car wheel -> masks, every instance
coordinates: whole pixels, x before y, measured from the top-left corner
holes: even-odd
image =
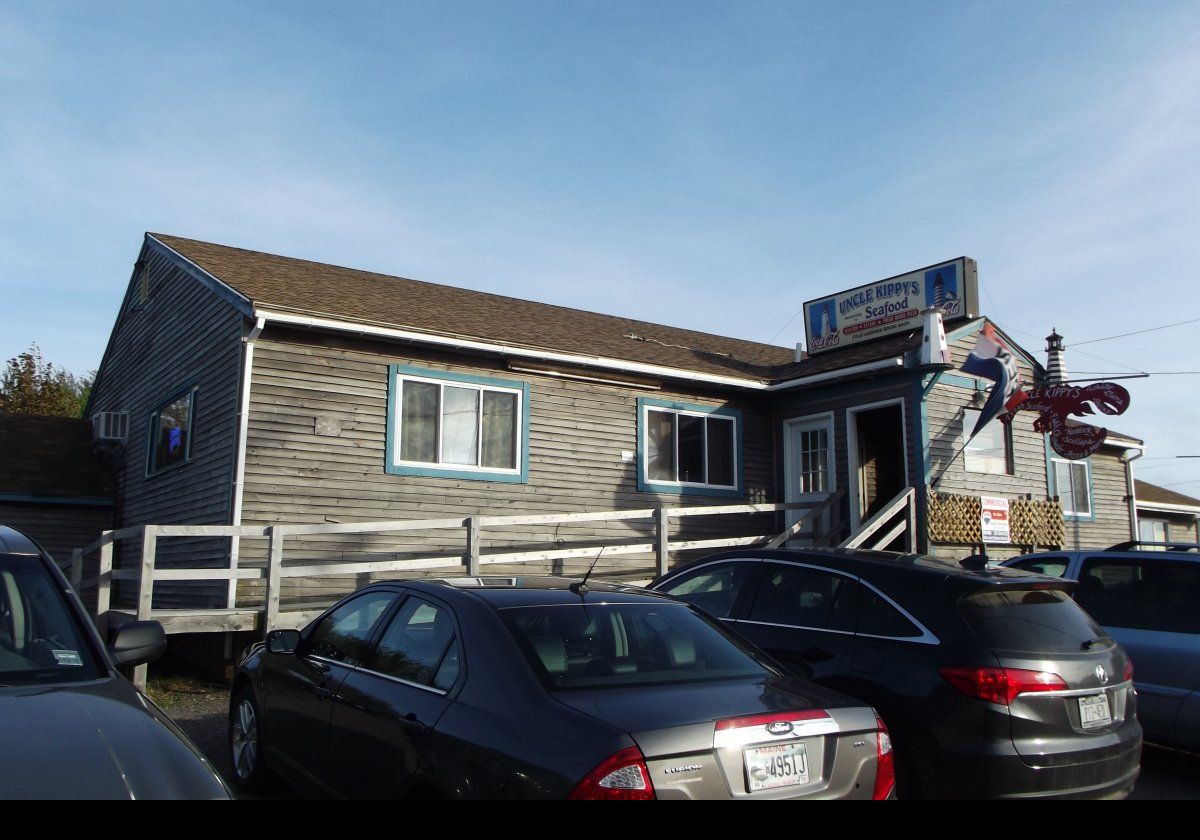
[[[262,759],[262,740],[261,717],[252,689],[247,684],[239,690],[230,708],[229,732],[230,760],[238,787],[249,793],[259,792],[265,786],[268,774]]]

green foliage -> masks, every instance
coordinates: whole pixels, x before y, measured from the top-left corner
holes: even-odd
[[[28,351],[8,360],[0,378],[0,411],[22,414],[81,417],[86,405],[94,377],[94,371],[89,377],[79,377],[44,360],[37,345],[33,344]]]

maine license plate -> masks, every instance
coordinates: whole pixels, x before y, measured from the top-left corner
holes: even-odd
[[[805,745],[801,742],[788,743],[744,749],[744,759],[750,792],[787,786],[807,784],[809,780],[809,773]]]
[[[1101,727],[1109,725],[1112,719],[1107,695],[1102,695],[1078,698],[1082,728],[1087,729]]]

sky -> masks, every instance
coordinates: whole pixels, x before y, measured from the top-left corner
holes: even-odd
[[[1068,370],[1075,376],[1200,370],[1194,354],[1200,321],[1114,340],[1094,340],[1200,318],[1195,268],[1200,262],[1200,5],[1194,2],[701,2],[218,2],[0,2],[0,360],[38,344],[47,360],[80,374],[97,368],[145,231],[155,231],[789,346],[803,339],[803,301],[962,255],[978,260],[983,313],[1039,357],[1052,327],[1066,338]],[[1200,377],[1159,375],[1125,381],[1133,406],[1108,426],[1148,442],[1137,476],[1200,498],[1200,460],[1175,457],[1200,454]]]

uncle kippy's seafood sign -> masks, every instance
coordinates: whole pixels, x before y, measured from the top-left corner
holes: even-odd
[[[804,303],[807,348],[813,354],[919,327],[920,312],[927,307],[939,306],[946,321],[974,317],[977,313],[977,269],[975,260],[962,257],[953,260]]]

